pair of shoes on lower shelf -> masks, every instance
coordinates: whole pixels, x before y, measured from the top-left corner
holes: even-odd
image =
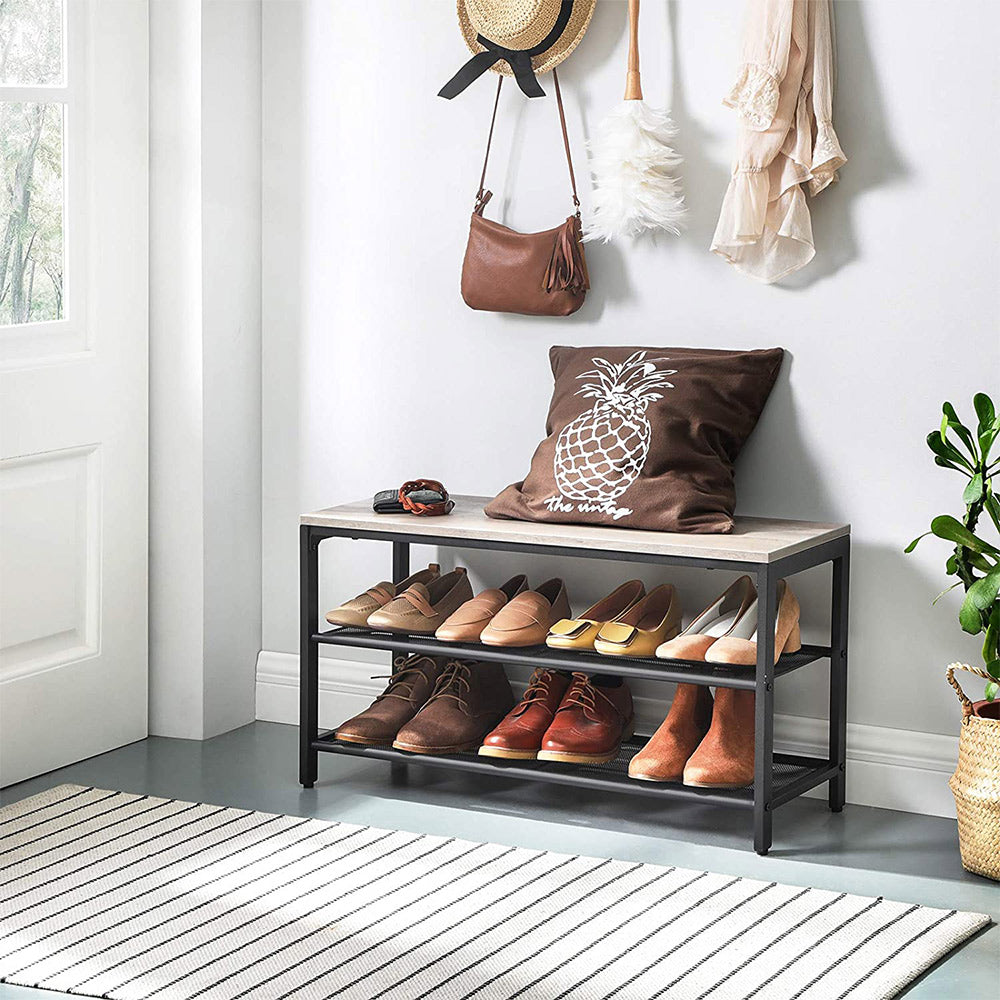
[[[333,735],[339,741],[369,746],[389,746],[414,753],[447,754],[476,750],[486,756],[593,764],[605,763],[617,756],[622,740],[632,735],[633,709],[629,687],[621,680],[537,669],[517,706],[504,670],[499,663],[459,661],[417,654],[396,659],[387,687],[368,709],[339,726]]]
[[[557,671],[541,668],[535,670],[520,702],[485,739],[479,751],[479,755],[510,759],[529,759],[593,765],[606,763],[617,757],[622,741],[632,735],[634,715],[630,690],[623,679]]]
[[[406,657],[397,657],[387,687],[368,709],[339,726],[333,735],[340,741],[370,746],[389,746],[414,753],[447,754],[478,749],[485,735],[501,720],[514,704],[514,697],[502,665],[495,663],[460,661],[417,654]]]
[[[628,581],[575,618],[560,620],[553,625],[545,640],[550,648],[577,651],[595,651],[604,655],[642,658],[683,659],[753,666],[756,662],[757,594],[750,576],[742,576],[681,631],[681,609],[676,590],[671,584],[660,585],[647,594],[641,580]],[[776,626],[775,657],[800,649],[799,604],[785,580],[777,584],[778,606]]]

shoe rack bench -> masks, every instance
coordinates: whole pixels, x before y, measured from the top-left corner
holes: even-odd
[[[586,787],[591,789],[743,807],[753,812],[754,850],[765,855],[771,846],[773,810],[826,781],[830,809],[838,813],[845,803],[847,663],[850,539],[849,525],[738,517],[732,534],[700,535],[487,519],[482,509],[488,497],[454,497],[457,506],[449,516],[425,518],[405,514],[376,515],[368,500],[320,510],[301,516],[300,539],[301,586],[300,783],[310,789],[316,781],[320,752],[387,760],[396,765],[415,764]],[[446,656],[453,659],[497,660],[509,664],[755,690],[755,774],[753,786],[736,789],[712,789],[628,779],[627,763],[647,740],[639,736],[625,742],[617,760],[598,766],[481,757],[473,753],[437,756],[337,742],[332,733],[319,731],[319,649],[322,644]],[[353,628],[320,629],[319,584],[319,545],[329,538],[383,540],[392,544],[392,580],[409,575],[409,544],[482,549],[730,571],[752,575],[758,591],[758,657],[756,669],[692,661],[615,657],[537,647],[508,649],[439,641],[430,636],[406,636]],[[775,682],[779,678],[824,658],[829,661],[829,745],[825,758],[775,753],[773,740]],[[826,563],[832,563],[830,645],[807,645],[773,663],[777,580]]]

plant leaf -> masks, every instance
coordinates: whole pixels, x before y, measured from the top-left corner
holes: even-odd
[[[959,611],[959,622],[963,630],[967,633],[973,635],[979,634],[983,629],[983,624],[981,612],[970,600],[968,593]]]
[[[1000,554],[994,546],[975,535],[951,515],[939,515],[931,521],[931,531],[937,536],[970,549],[975,552],[987,552]]]
[[[984,431],[990,428],[996,417],[996,410],[993,401],[986,393],[981,392],[974,395],[973,404],[979,421],[978,428],[978,432],[981,436]]]
[[[968,483],[963,493],[963,501],[968,506],[980,499],[983,494],[983,478],[981,473],[976,473]]]
[[[945,419],[944,427],[950,427],[969,450],[974,462],[978,457],[973,437],[969,430],[959,419],[953,405],[949,402],[945,402],[942,408]],[[942,439],[945,439],[945,431],[942,430]]]
[[[928,535],[933,534],[930,530],[913,539],[904,550],[904,553],[911,553],[915,548],[920,540]]]
[[[962,585],[962,581],[960,580],[954,583],[938,594],[932,602],[932,606],[937,604],[938,601],[947,594],[956,588]]]
[[[965,456],[944,439],[943,435],[936,430],[927,435],[926,441],[931,450],[938,456],[951,462],[957,463],[973,473],[974,467]]]
[[[992,702],[995,698],[1000,687],[996,681],[991,681],[987,683],[985,690],[985,696],[987,701]]]
[[[991,493],[986,496],[985,506],[998,531],[1000,531],[1000,501],[995,494]]]
[[[987,611],[996,600],[998,591],[1000,587],[1000,566],[995,566],[983,577],[975,581],[968,591],[966,597],[980,612]]]
[[[994,659],[985,666],[987,671],[995,680],[1000,680],[1000,659]]]

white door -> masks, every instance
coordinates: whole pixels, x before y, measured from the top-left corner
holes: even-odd
[[[146,736],[147,620],[147,364],[148,10],[144,0],[0,0],[0,785],[6,785]]]

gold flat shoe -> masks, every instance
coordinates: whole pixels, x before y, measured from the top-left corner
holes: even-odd
[[[594,648],[599,653],[609,656],[652,657],[659,645],[679,633],[681,621],[681,608],[675,587],[669,584],[657,586],[616,620],[603,625],[594,642]]]
[[[585,611],[576,619],[561,619],[552,626],[546,639],[546,645],[552,648],[576,650],[593,650],[595,640],[603,625],[616,619],[645,596],[645,588],[640,580],[635,579],[624,583]]]

